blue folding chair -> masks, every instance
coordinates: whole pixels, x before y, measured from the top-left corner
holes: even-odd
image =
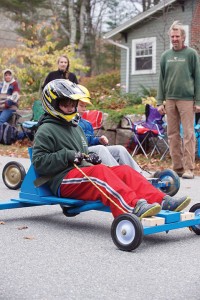
[[[133,139],[136,145],[132,154],[133,157],[140,150],[142,151],[146,158],[148,158],[148,154],[146,150],[145,149],[145,143],[149,140],[151,140],[153,144],[153,148],[150,153],[150,156],[154,156],[153,155],[157,150],[157,153],[161,155],[161,156],[160,160],[165,159],[164,158],[169,151],[169,147],[166,135],[166,129],[165,131],[166,124],[164,120],[163,119],[164,116],[161,115],[156,108],[148,104],[146,104],[145,109],[145,115],[146,119],[145,121],[141,121],[134,123],[132,123]],[[162,142],[164,146],[164,151],[160,150],[159,140],[160,141]]]

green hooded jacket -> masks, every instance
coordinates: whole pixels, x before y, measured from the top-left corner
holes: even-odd
[[[35,169],[40,176],[47,176],[50,178],[47,183],[54,195],[58,195],[58,190],[62,180],[69,171],[74,168],[73,164],[75,157],[75,153],[79,152],[83,153],[88,154],[88,149],[87,140],[83,131],[79,125],[75,127],[71,124],[55,118],[49,115],[45,115],[36,133],[34,140],[32,160],[33,165]],[[83,160],[79,167],[91,166],[91,164]]]

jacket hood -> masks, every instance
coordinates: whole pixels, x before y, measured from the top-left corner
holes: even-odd
[[[6,69],[4,70],[3,70],[2,74],[3,72],[3,76],[4,76],[6,72],[10,72],[13,77],[13,71],[10,69]]]

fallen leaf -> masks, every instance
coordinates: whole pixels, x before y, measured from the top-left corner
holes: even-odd
[[[25,236],[22,238],[29,240],[34,240],[35,239],[34,236]]]
[[[5,222],[1,221],[0,220],[0,225],[5,225]]]
[[[23,230],[28,228],[28,226],[23,226],[16,228],[19,230]]]

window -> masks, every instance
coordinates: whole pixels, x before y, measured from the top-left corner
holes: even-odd
[[[137,39],[132,41],[132,74],[136,75],[137,74],[147,74],[156,73],[156,39],[155,37],[151,37],[149,38]]]

